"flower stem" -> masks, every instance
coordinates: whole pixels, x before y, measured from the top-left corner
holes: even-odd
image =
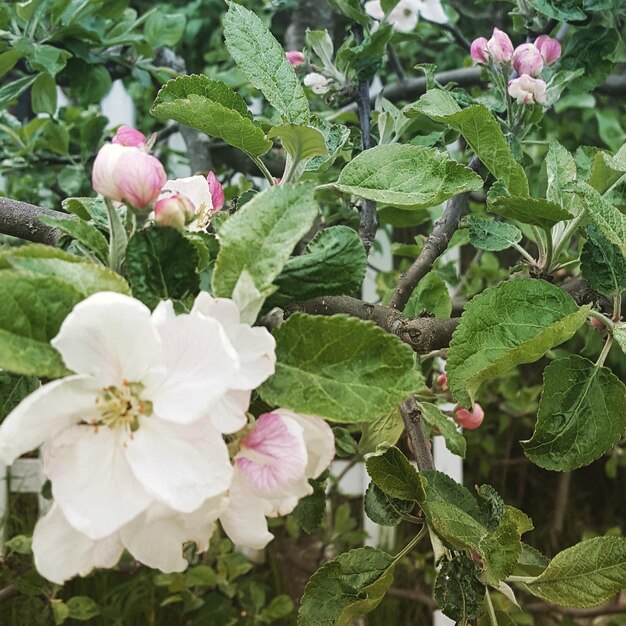
[[[608,356],[610,350],[613,342],[613,335],[609,334],[606,339],[605,344],[599,357],[595,365],[599,368],[603,366],[607,356]]]
[[[554,248],[553,260],[556,264],[565,247],[576,230],[579,224],[586,216],[588,211],[585,206],[580,212],[568,225],[559,238]]]
[[[419,542],[423,538],[427,531],[427,527],[425,524],[423,527],[415,537],[394,557],[393,561],[394,565],[396,563],[413,549]]]
[[[513,248],[517,250],[531,265],[535,266],[537,265],[537,261],[521,246],[517,243],[513,243]]]
[[[498,623],[491,597],[488,589],[486,587],[485,592],[485,600],[490,621],[492,626],[498,626]]]
[[[257,166],[270,185],[271,186],[275,185],[275,182],[274,178],[265,165],[261,159],[257,156],[253,155],[249,155],[252,160]]]

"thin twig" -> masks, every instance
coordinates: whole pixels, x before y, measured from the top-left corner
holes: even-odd
[[[371,124],[371,104],[369,92],[369,83],[365,80],[361,80],[358,85],[356,95],[356,100],[362,139],[362,149],[366,150],[372,147]],[[361,206],[360,222],[359,233],[367,254],[368,254],[375,238],[378,225],[376,210],[376,203],[370,200],[364,199]],[[353,28],[356,43],[362,43],[363,39],[363,28],[356,23]]]
[[[433,231],[428,237],[419,254],[409,269],[400,278],[389,302],[390,307],[402,311],[414,289],[422,278],[431,271],[434,263],[445,251],[452,236],[457,229],[461,218],[465,216],[469,209],[469,193],[465,192],[454,197],[448,201],[442,217],[436,222]],[[470,169],[477,171],[480,165],[479,159],[474,155],[469,164]]]

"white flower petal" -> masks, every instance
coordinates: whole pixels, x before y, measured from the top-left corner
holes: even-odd
[[[202,291],[197,296],[191,311],[192,314],[200,314],[207,317],[211,317],[215,319],[225,326],[240,323],[240,314],[236,304],[233,300],[224,298],[214,298],[207,292]]]
[[[316,416],[301,414],[296,413],[286,409],[278,409],[273,412],[294,419],[302,427],[303,431],[304,441],[307,449],[308,461],[306,469],[306,476],[309,478],[317,478],[329,466],[335,455],[335,442],[333,433],[331,427],[322,419]]]
[[[60,352],[67,367],[77,373],[93,375],[101,386],[118,385],[125,379],[131,382],[142,382],[149,370],[157,366],[160,350],[159,339],[148,308],[137,300],[119,293],[99,292],[76,305],[64,321],[58,335],[50,342]]]
[[[449,19],[442,6],[440,0],[424,0],[420,3],[419,12],[426,20],[437,23],[447,23]]]
[[[217,430],[224,434],[231,434],[237,432],[247,424],[247,417],[246,413],[249,407],[251,395],[251,391],[232,390],[226,393],[212,404],[208,410],[206,416]]]
[[[385,14],[381,4],[381,0],[368,0],[364,6],[365,11],[368,15],[377,20],[381,20],[384,19]]]
[[[153,417],[144,419],[125,450],[126,457],[135,476],[147,492],[176,511],[191,512],[199,508],[205,500],[223,493],[229,488],[232,478],[233,469],[229,458],[228,449],[221,435],[206,420],[183,426]]]
[[[208,407],[230,389],[232,380],[239,367],[239,360],[236,352],[228,339],[222,326],[214,319],[194,315],[182,314],[157,327],[162,341],[166,370],[165,377],[157,384],[149,383],[142,396],[152,402],[154,411],[161,418],[178,423],[191,423],[204,415]]]
[[[241,487],[241,478],[236,470],[233,486],[230,491],[228,508],[220,517],[221,525],[228,536],[237,546],[246,547],[259,550],[264,548],[274,537],[268,530],[266,514],[267,503]]]
[[[172,180],[167,180],[163,186],[160,197],[166,197],[172,192],[176,192],[186,195],[193,203],[197,213],[201,213],[212,210],[213,207],[212,198],[207,178],[199,175],[188,177]]]
[[[19,456],[38,447],[47,439],[55,435],[64,429],[94,416],[97,389],[92,378],[88,376],[70,376],[44,385],[29,395],[8,415],[0,427],[0,460],[9,465]]]
[[[275,339],[267,329],[262,327],[253,327],[243,324],[226,326],[225,330],[240,359],[240,368],[233,381],[233,388],[251,390],[257,387],[274,373],[276,364],[275,348],[276,344]]]
[[[66,520],[60,508],[55,504],[47,515],[40,519],[35,526],[32,545],[35,565],[39,573],[51,582],[61,585],[76,575],[85,576],[95,568],[109,568],[114,566],[122,555],[123,547],[116,533],[97,541],[93,541],[73,528]]]
[[[207,549],[209,540],[215,528],[215,522],[222,509],[222,498],[208,500],[198,511],[187,515],[180,515],[159,504],[153,505],[138,518],[123,528],[120,532],[124,545],[137,560],[149,566],[165,572],[185,571],[189,563],[183,558],[183,545],[191,540],[197,543],[199,552]]]
[[[70,524],[79,531],[92,539],[101,539],[111,534],[145,510],[152,500],[134,476],[126,460],[124,452],[129,436],[122,428],[111,429],[104,427],[97,428],[85,425],[69,427],[43,447],[44,472],[51,481],[53,496]]]
[[[159,302],[159,303],[153,311],[152,314],[152,320],[156,325],[164,324],[173,319],[176,315],[173,304],[172,300],[164,300]]]

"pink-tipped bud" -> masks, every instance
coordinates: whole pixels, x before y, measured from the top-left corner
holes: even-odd
[[[445,372],[441,374],[440,374],[437,379],[437,386],[443,390],[444,391],[448,391],[448,387],[447,376]]]
[[[559,41],[546,35],[541,35],[536,39],[534,44],[541,54],[546,65],[550,65],[561,57],[561,45]]]
[[[480,404],[475,403],[473,411],[457,406],[454,411],[453,415],[456,422],[461,426],[469,430],[477,429],[482,423],[484,418],[484,412]]]
[[[592,327],[599,331],[604,331],[606,328],[605,324],[599,319],[595,318],[596,317],[591,317],[590,319],[590,323]]]
[[[514,47],[508,35],[497,28],[494,28],[492,36],[487,43],[487,51],[493,60],[497,63],[509,62],[512,58]]]
[[[517,47],[514,51],[512,59],[514,68],[520,75],[525,74],[532,76],[538,76],[543,69],[544,63],[542,55],[535,45],[530,43],[526,43]]]
[[[488,40],[484,37],[479,37],[474,40],[471,45],[470,50],[470,55],[472,59],[475,63],[479,63],[484,64],[488,63],[488,59],[487,50]]]
[[[145,149],[147,145],[147,141],[145,136],[137,130],[125,125],[119,127],[111,141],[114,144],[119,144],[128,147],[135,147]]]
[[[520,77],[510,81],[508,85],[508,94],[522,104],[542,104],[546,102],[547,94],[547,86],[544,80],[534,78],[524,73]]]
[[[154,209],[156,223],[161,226],[169,226],[181,230],[184,226],[195,218],[196,213],[196,209],[193,203],[188,197],[183,194],[177,193],[171,195],[160,199],[156,203]]]
[[[294,50],[292,51],[287,51],[285,54],[287,59],[294,68],[301,66],[305,63],[305,55],[300,51]]]
[[[92,174],[92,184],[95,191],[112,200],[127,203],[138,209],[148,208],[157,198],[167,178],[163,167],[159,160],[136,147],[130,147],[111,143],[103,146],[98,153],[94,162]]]
[[[223,188],[216,176],[211,170],[207,176],[207,180],[212,200],[212,211],[217,212],[223,208],[225,200]]]

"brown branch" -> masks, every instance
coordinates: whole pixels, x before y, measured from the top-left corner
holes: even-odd
[[[394,309],[403,310],[414,289],[422,278],[431,271],[434,263],[445,251],[452,236],[457,229],[461,218],[465,216],[469,209],[469,193],[465,192],[454,197],[447,202],[443,215],[435,224],[433,231],[428,237],[419,254],[409,269],[401,277],[397,284],[388,306]],[[479,159],[474,155],[469,164],[470,169],[477,171],[480,165]]]
[[[367,303],[349,296],[332,296],[312,299],[307,301],[293,303],[284,307],[285,316],[297,311],[315,315],[330,315],[342,313],[364,320],[373,322],[387,332],[397,336],[419,353],[428,353],[448,346],[453,332],[458,323],[458,318],[452,319],[422,318],[407,318],[397,311],[385,306]]]
[[[8,599],[16,595],[17,595],[18,591],[17,587],[13,584],[11,584],[6,587],[0,589],[0,602]]]
[[[387,595],[395,598],[412,600],[424,605],[430,610],[434,610],[438,608],[437,603],[425,592],[419,590],[410,590],[392,587],[388,590]]]
[[[0,197],[0,233],[29,241],[51,245],[56,245],[61,234],[59,230],[45,224],[39,220],[40,216],[44,215],[62,219],[72,219],[68,214],[2,197]]]
[[[554,606],[543,602],[535,602],[529,604],[524,607],[526,611],[537,614],[547,614],[551,613],[579,618],[591,618],[609,615],[621,615],[626,614],[626,603],[613,602],[590,608],[574,608]]]
[[[421,422],[422,414],[414,398],[411,396],[400,405],[400,411],[411,445],[412,450],[416,460],[419,471],[426,471],[435,469],[430,444],[424,433]]]

